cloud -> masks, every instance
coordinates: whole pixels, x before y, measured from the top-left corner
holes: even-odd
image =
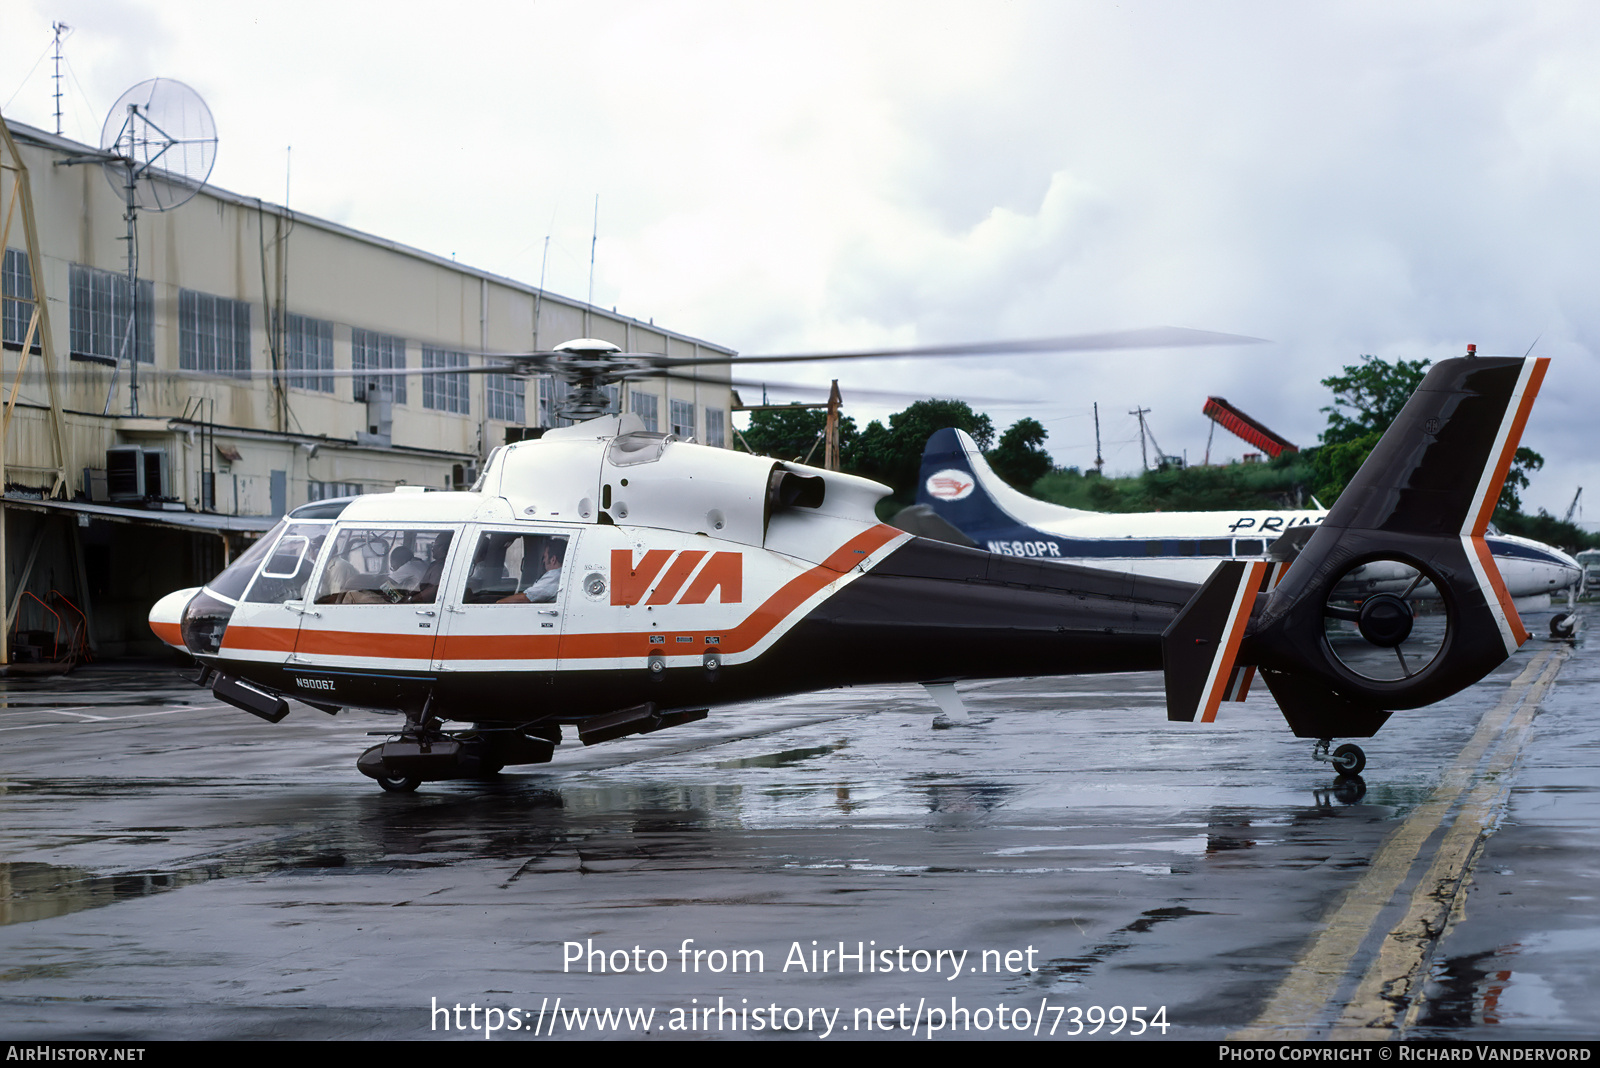
[[[1165,354],[784,370],[859,387],[1023,397],[1047,426],[1062,462],[1080,462],[1088,403],[1117,414],[1142,404],[1166,449],[1201,454],[1209,427],[1198,411],[1206,394],[1220,393],[1297,442],[1314,443],[1328,398],[1318,381],[1363,354],[1440,359],[1475,341],[1486,352],[1522,352],[1536,335],[1556,364],[1527,436],[1550,460],[1527,499],[1560,512],[1578,484],[1600,478],[1586,430],[1596,386],[1600,147],[1600,16],[1588,4],[1076,4],[617,2],[471,5],[283,3],[256,9],[184,2],[66,3],[9,19],[0,69],[28,71],[57,16],[77,26],[67,53],[95,110],[143,77],[179,77],[207,97],[223,138],[214,181],[237,192],[280,200],[287,183],[293,207],[484,267],[580,297],[587,293],[597,197],[596,303],[748,351],[821,349],[1178,324],[1271,337],[1274,345]],[[41,67],[7,115],[49,125],[49,74]],[[861,404],[858,420],[890,410]]]

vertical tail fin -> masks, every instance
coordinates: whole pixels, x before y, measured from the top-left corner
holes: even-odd
[[[1363,736],[1376,730],[1391,709],[1414,708],[1440,700],[1480,680],[1528,638],[1483,538],[1548,361],[1544,359],[1468,358],[1445,361],[1433,367],[1263,606],[1244,645],[1243,661],[1255,663],[1296,733],[1308,737]],[[1378,592],[1358,601],[1335,601],[1334,588],[1359,568],[1377,563],[1410,569],[1439,592],[1444,619],[1418,624],[1402,595]],[[1429,646],[1411,651],[1423,630],[1432,635]]]

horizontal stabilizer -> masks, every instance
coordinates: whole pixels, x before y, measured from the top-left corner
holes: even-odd
[[[1265,561],[1227,561],[1221,564],[1162,635],[1162,651],[1169,720],[1212,722],[1227,690],[1247,623],[1269,571]]]

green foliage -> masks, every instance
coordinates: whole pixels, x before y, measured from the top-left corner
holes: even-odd
[[[1373,430],[1352,439],[1331,443],[1306,451],[1307,462],[1311,470],[1312,493],[1323,504],[1330,507],[1359,469],[1372,449],[1381,438],[1383,430]]]
[[[1267,464],[1236,464],[1220,467],[1168,468],[1125,479],[1108,478],[1071,469],[1050,472],[1033,485],[1033,495],[1053,503],[1088,510],[1123,513],[1151,511],[1208,511],[1212,510],[1309,507],[1306,490],[1312,471],[1297,454],[1286,454]]]
[[[808,462],[815,466],[822,466],[824,447],[820,440],[826,424],[826,409],[804,408],[797,404],[790,408],[751,412],[750,426],[743,433],[744,439],[754,453],[782,460]],[[847,455],[855,443],[857,432],[853,419],[841,414],[839,421],[841,455]]]
[[[1324,445],[1350,442],[1376,432],[1381,434],[1394,420],[1424,377],[1429,364],[1427,360],[1398,360],[1393,365],[1373,355],[1360,355],[1361,364],[1344,366],[1344,374],[1323,379],[1321,384],[1334,392],[1334,405],[1320,409],[1329,416],[1328,427],[1320,437]]]
[[[999,444],[986,458],[996,473],[1015,489],[1027,493],[1039,479],[1053,470],[1053,461],[1042,445],[1049,433],[1040,422],[1030,418],[1024,418],[1019,420],[1002,435]]]
[[[966,431],[983,450],[993,442],[993,424],[987,415],[976,413],[964,402],[941,400],[916,401],[906,409],[890,416],[888,428],[874,419],[857,437],[852,448],[842,454],[842,465],[848,470],[885,483],[895,489],[895,497],[904,505],[914,500],[922,453],[929,437],[940,428],[953,427]]]

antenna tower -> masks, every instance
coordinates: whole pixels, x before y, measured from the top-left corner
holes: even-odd
[[[59,136],[63,134],[62,115],[61,67],[63,35],[71,32],[71,27],[63,22],[52,22],[54,34],[54,70],[53,79],[54,83],[55,121],[55,133]]]

